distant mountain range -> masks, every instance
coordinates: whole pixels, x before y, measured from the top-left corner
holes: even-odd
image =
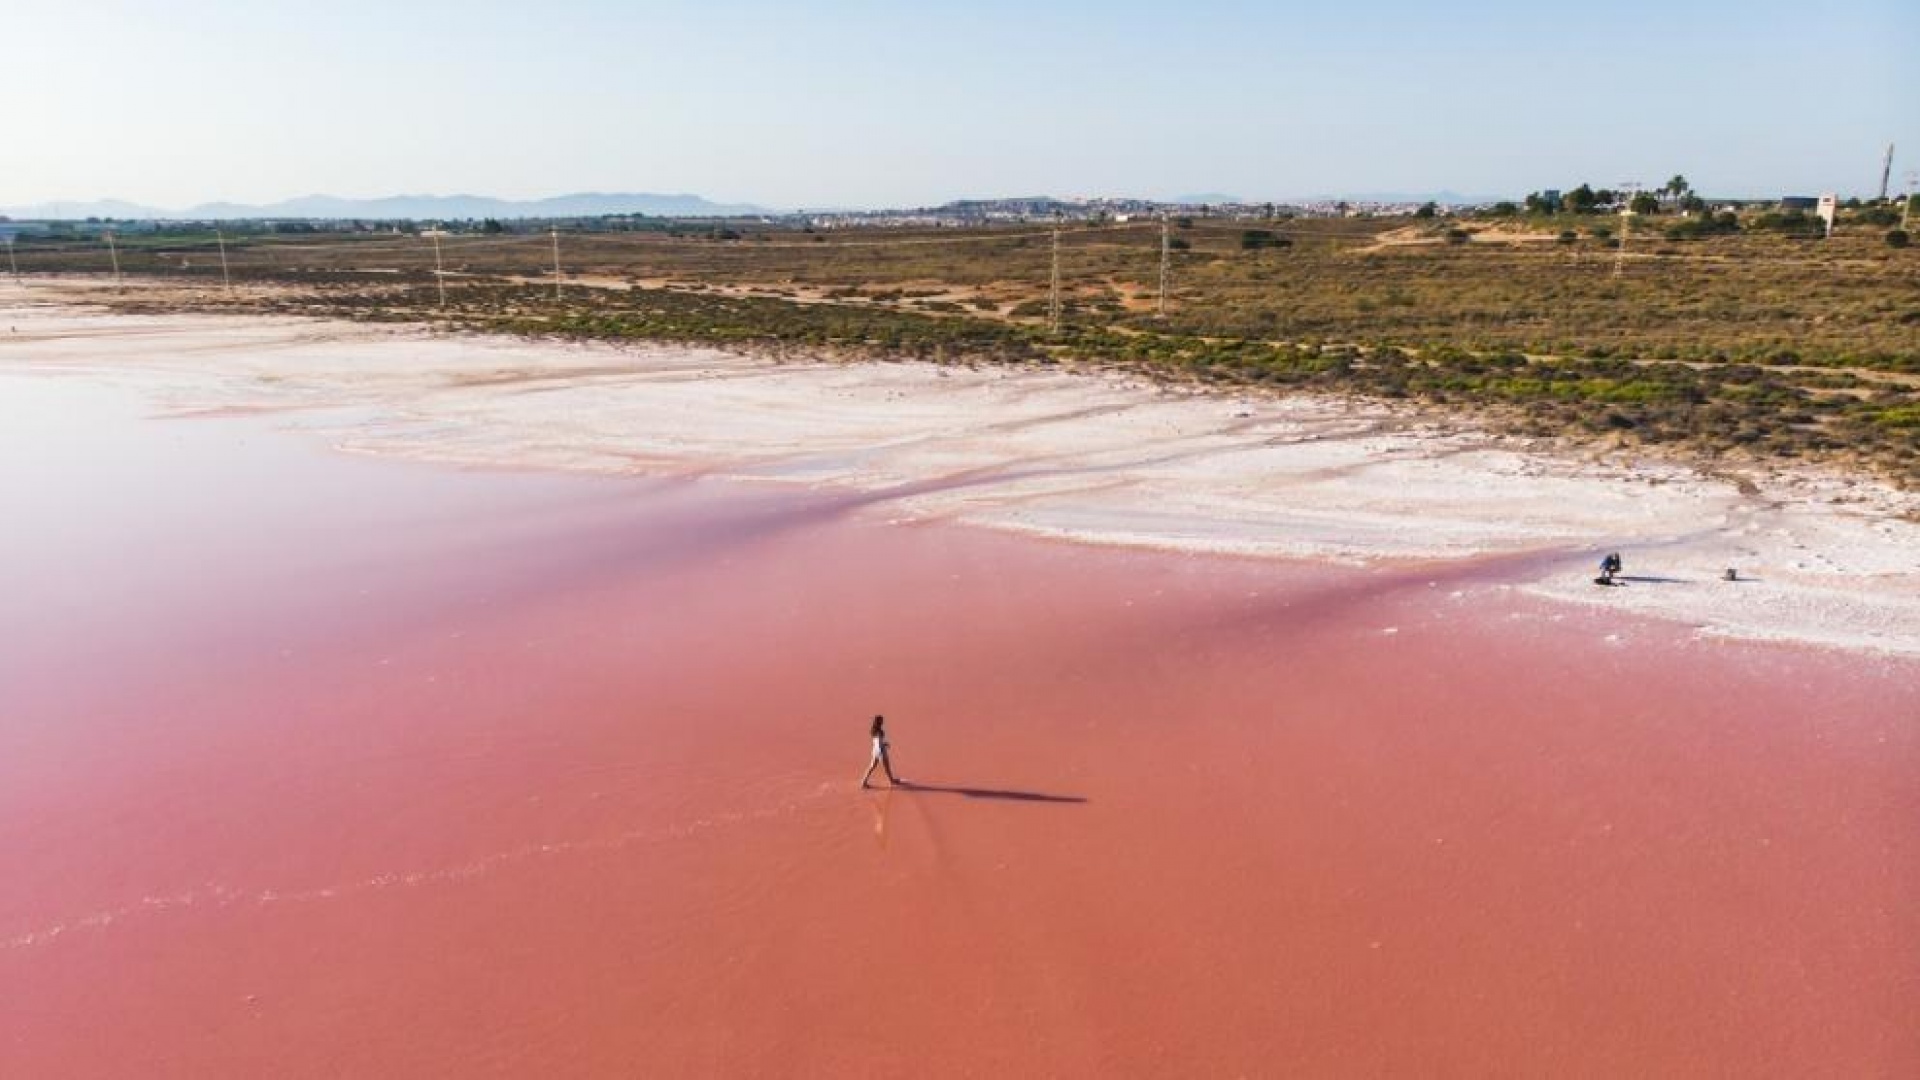
[[[156,208],[113,199],[49,203],[0,209],[0,213],[19,220],[92,218],[195,220],[268,219],[441,220],[500,218],[558,218],[637,214],[662,217],[718,217],[762,215],[769,212],[753,205],[716,203],[692,194],[577,193],[536,200],[511,200],[469,195],[403,195],[369,199],[350,199],[324,195],[311,195],[263,205],[215,202],[182,209]]]
[[[19,220],[71,219],[162,220],[232,220],[237,219],[449,221],[458,220],[596,217],[610,215],[640,215],[679,218],[762,216],[779,213],[756,205],[717,203],[693,194],[577,193],[536,200],[512,200],[470,195],[402,195],[365,199],[313,195],[266,204],[208,203],[182,209],[160,208],[111,199],[48,203],[0,209],[0,214]],[[1223,205],[1265,202],[1298,205],[1344,201],[1355,203],[1471,205],[1494,202],[1494,197],[1438,193],[1365,193],[1254,201],[1223,194],[1181,195],[1158,205]],[[1034,215],[1070,211],[1084,201],[1035,196],[1023,198],[968,199],[935,208],[946,211],[991,209],[1004,212],[1019,211]],[[1102,200],[1151,203],[1147,200]]]

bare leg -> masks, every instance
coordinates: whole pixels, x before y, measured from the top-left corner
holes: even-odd
[[[869,766],[862,778],[860,785],[864,789],[869,786],[868,782],[875,767],[881,763],[881,757],[877,755],[870,761]],[[891,773],[889,768],[889,777],[891,780]]]
[[[897,786],[903,783],[895,775],[891,767],[890,752],[883,748],[879,759],[885,769],[890,784]],[[871,765],[868,772],[871,773]]]

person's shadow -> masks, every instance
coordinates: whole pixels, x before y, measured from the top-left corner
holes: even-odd
[[[932,784],[914,781],[901,781],[890,789],[908,793],[952,794],[975,799],[1002,800],[1024,802],[1066,804],[1084,804],[1090,800],[1081,796],[1002,789],[981,788]]]

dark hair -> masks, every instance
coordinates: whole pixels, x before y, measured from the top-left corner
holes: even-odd
[[[880,715],[875,715],[870,728],[870,735],[875,736],[880,736],[883,732],[884,716]]]

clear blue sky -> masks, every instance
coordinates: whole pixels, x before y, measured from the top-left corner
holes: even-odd
[[[1894,185],[1920,163],[1920,3],[1910,0],[1493,3],[1013,2],[735,2],[250,0],[0,0],[6,122],[0,129],[0,205],[112,197],[174,208],[217,199],[258,202],[305,194],[468,193],[530,198],[581,190],[687,192],[778,207],[926,204],[969,195],[1228,193],[1257,198],[1410,190],[1512,195],[1539,188],[1687,176],[1706,194],[1873,193],[1885,144],[1899,142]]]

